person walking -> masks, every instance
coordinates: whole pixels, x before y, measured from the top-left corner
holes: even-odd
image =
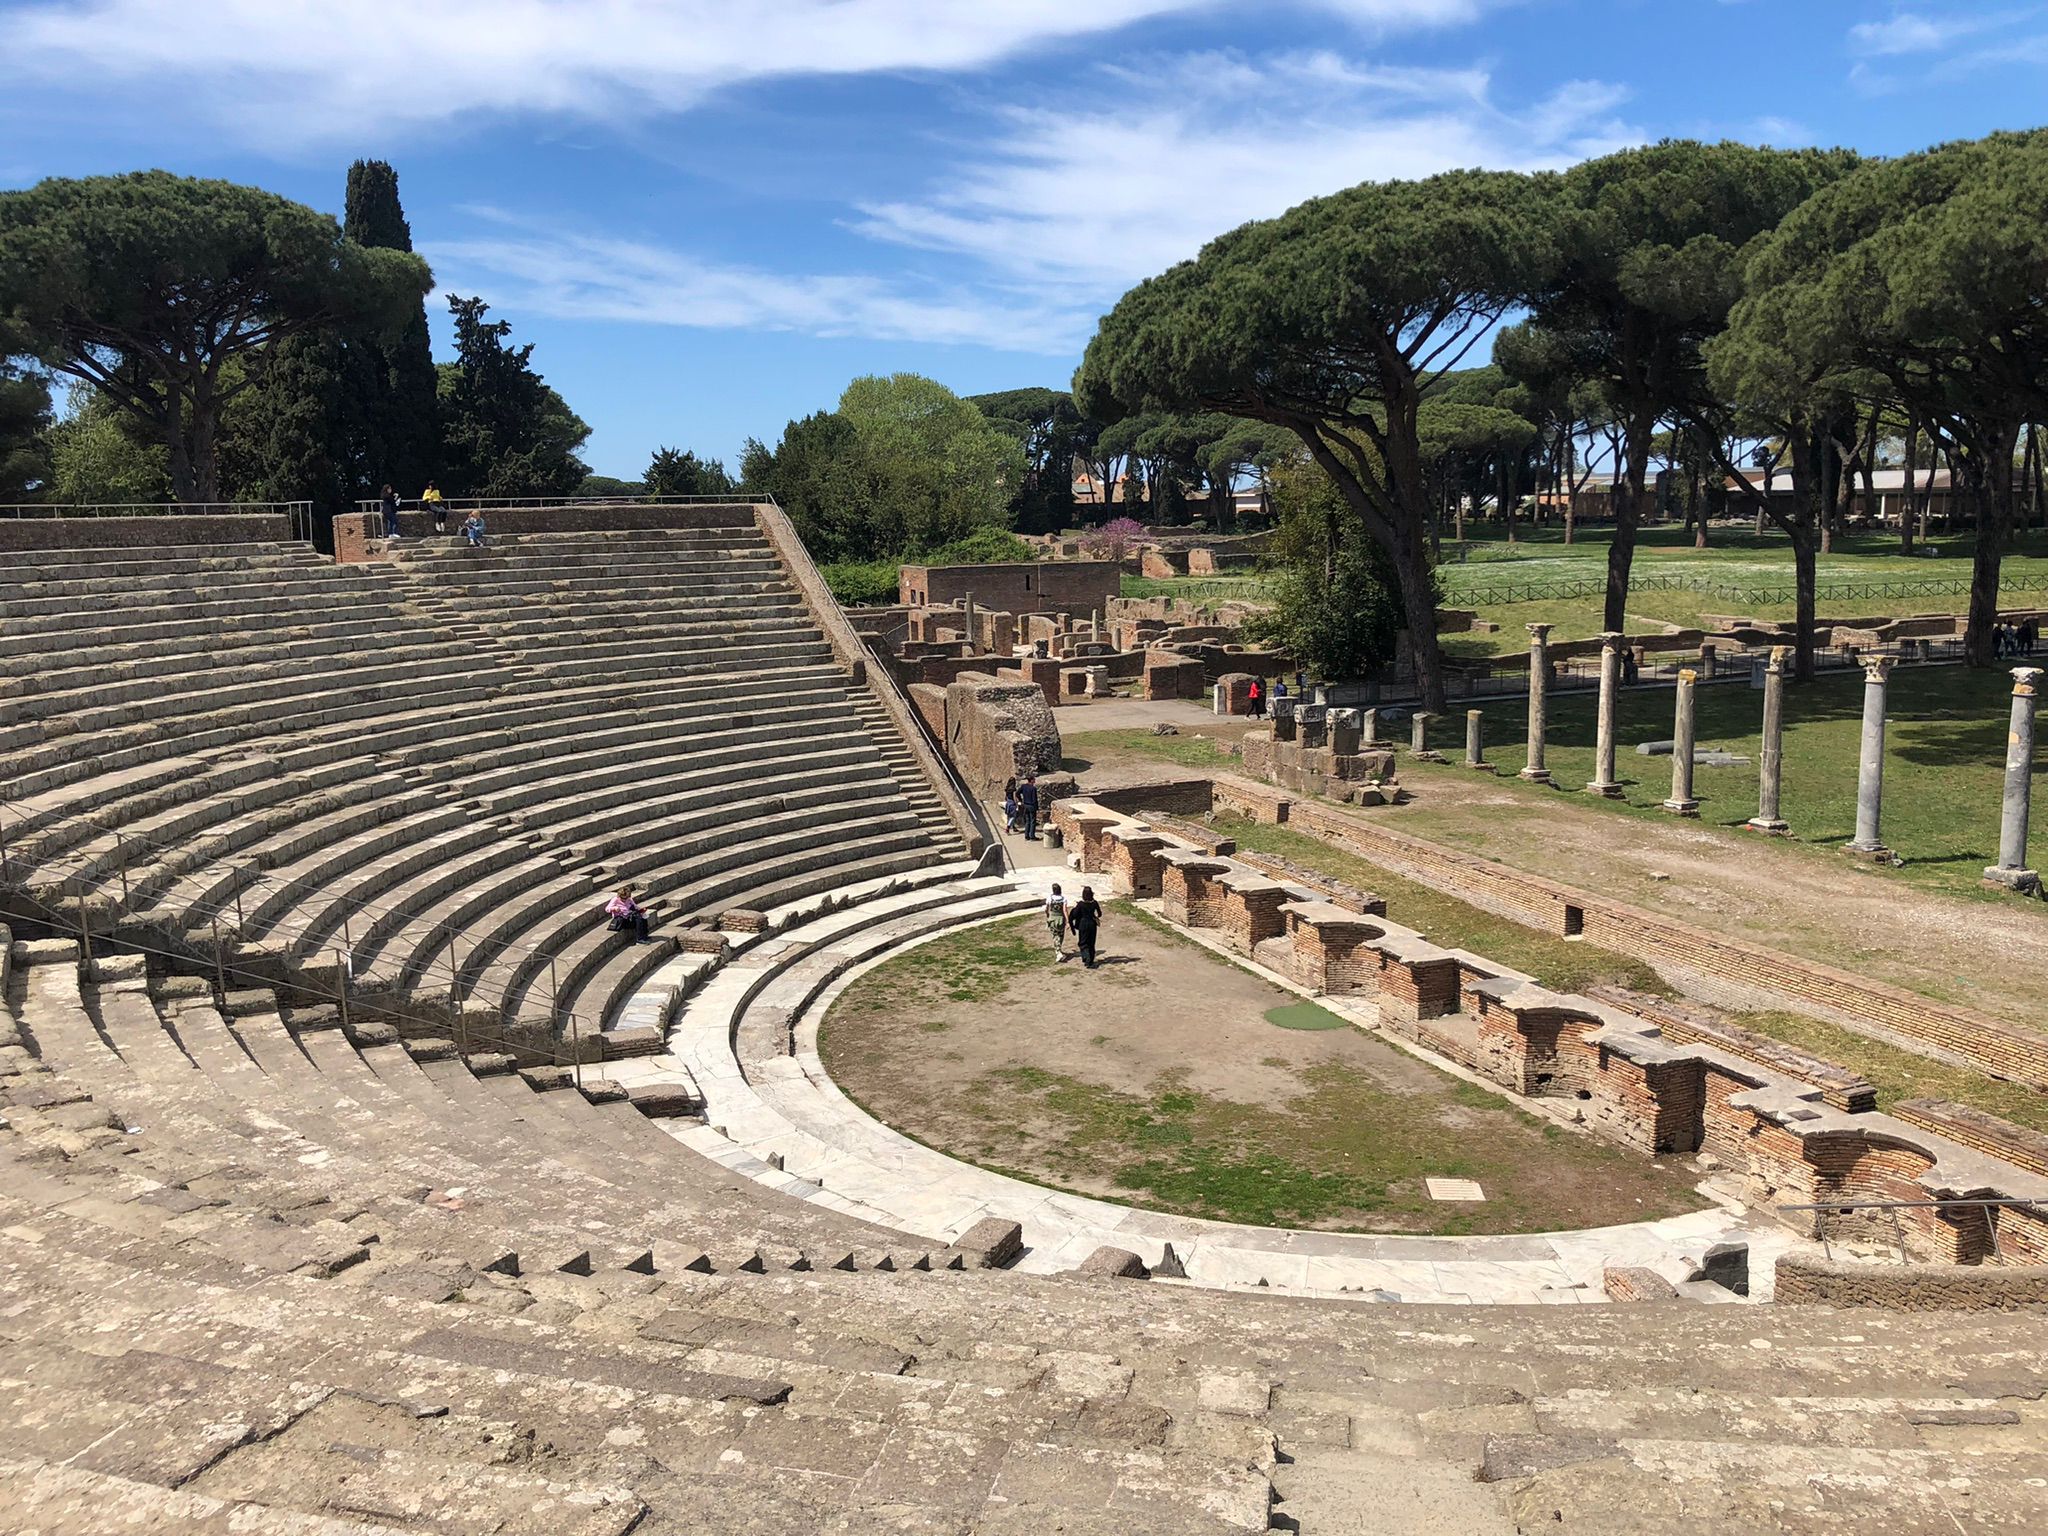
[[[644,909],[637,901],[635,884],[629,883],[620,887],[614,896],[606,903],[605,912],[609,919],[609,929],[614,932],[632,931],[636,945],[650,942],[649,919]]]
[[[447,534],[447,510],[444,497],[439,491],[435,482],[429,480],[419,499],[422,509],[431,512],[434,520],[434,531],[438,534]]]
[[[2024,657],[2031,658],[2035,653],[2038,642],[2039,629],[2036,619],[2030,616],[2022,622],[2020,629],[2020,644],[2021,652]]]
[[[1059,883],[1054,883],[1044,907],[1044,921],[1051,936],[1054,949],[1054,961],[1056,965],[1063,963],[1066,958],[1064,943],[1068,920],[1067,903]]]
[[[1248,691],[1248,713],[1250,717],[1261,718],[1265,715],[1266,703],[1261,682],[1255,676],[1250,683]]]
[[[380,503],[383,521],[384,537],[388,540],[396,540],[400,538],[399,518],[399,501],[391,484],[385,484],[382,488]]]
[[[1003,793],[1003,803],[1005,814],[1005,831],[1013,833],[1017,831],[1018,803],[1018,780],[1013,776],[1007,779]]]
[[[1039,793],[1034,774],[1027,774],[1017,791],[1018,809],[1024,821],[1026,840],[1038,840]]]
[[[1068,916],[1069,925],[1076,938],[1077,946],[1085,968],[1095,969],[1097,940],[1101,917],[1101,909],[1091,888],[1084,886],[1080,900],[1074,904]]]

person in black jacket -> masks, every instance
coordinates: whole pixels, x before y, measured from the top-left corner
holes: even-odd
[[[1038,840],[1039,792],[1034,775],[1028,773],[1017,791],[1018,811],[1025,824],[1025,835],[1027,840]]]
[[[1091,887],[1084,887],[1079,901],[1074,903],[1068,914],[1068,923],[1076,938],[1080,954],[1086,968],[1095,968],[1097,939],[1101,916],[1101,908],[1095,897]]]

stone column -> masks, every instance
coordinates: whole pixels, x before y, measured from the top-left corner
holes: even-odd
[[[979,650],[974,596],[971,590],[964,594],[963,603],[963,625],[969,656],[978,654]]]
[[[1699,803],[1693,793],[1695,738],[1694,706],[1695,672],[1691,669],[1680,669],[1676,688],[1671,795],[1661,807],[1671,813],[1689,817],[1697,816]]]
[[[1601,636],[1600,673],[1597,712],[1595,777],[1585,785],[1587,792],[1609,798],[1620,798],[1624,792],[1616,777],[1616,703],[1621,665],[1621,650],[1626,636],[1618,632],[1604,632]]]
[[[1781,750],[1782,742],[1782,700],[1789,647],[1777,646],[1772,648],[1763,676],[1764,692],[1762,730],[1759,759],[1759,810],[1746,824],[1751,829],[1775,835],[1785,835],[1789,827],[1780,815]]]
[[[2014,678],[2006,765],[1998,865],[1985,869],[1985,881],[2031,894],[2041,889],[2039,874],[2026,867],[2030,809],[2030,791],[2038,684],[2044,669],[2024,667],[2011,669]]]
[[[1376,708],[1366,708],[1361,713],[1361,745],[1368,747],[1382,745],[1378,732],[1378,712]]]
[[[1418,710],[1411,716],[1411,754],[1417,761],[1441,762],[1441,755],[1428,746],[1428,726],[1437,717],[1432,714]]]
[[[1865,688],[1857,798],[1856,836],[1847,849],[1861,856],[1877,860],[1889,859],[1890,851],[1881,843],[1880,818],[1886,714],[1886,680],[1893,661],[1886,656],[1864,657]]]
[[[1484,760],[1483,753],[1482,710],[1470,708],[1466,713],[1466,753],[1464,766],[1473,769],[1491,772],[1494,766]]]
[[[1548,784],[1553,778],[1545,763],[1547,724],[1547,692],[1549,665],[1547,635],[1552,626],[1546,623],[1530,623],[1525,626],[1529,633],[1529,689],[1527,701],[1527,760],[1518,777],[1530,782]]]

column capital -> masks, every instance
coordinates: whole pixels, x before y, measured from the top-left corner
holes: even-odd
[[[1626,639],[1625,633],[1617,631],[1602,631],[1598,637],[1604,649],[1615,649],[1624,643]]]
[[[1860,659],[1867,683],[1884,683],[1894,663],[1894,658],[1886,656],[1873,656]]]
[[[1548,634],[1554,626],[1549,623],[1526,623],[1525,627],[1529,632],[1532,644],[1541,644],[1545,642]]]
[[[1783,673],[1792,653],[1792,647],[1781,645],[1774,645],[1770,650],[1766,669],[1771,672]]]
[[[1677,680],[1680,685],[1689,685],[1696,681],[1697,674],[1694,669],[1682,668],[1677,672]]]
[[[2018,667],[2010,670],[2014,681],[2013,692],[2014,696],[2031,697],[2036,694],[2039,681],[2045,669],[2032,667]]]

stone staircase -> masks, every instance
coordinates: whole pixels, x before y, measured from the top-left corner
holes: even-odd
[[[2013,1319],[1722,1308],[1443,1308],[1342,1305],[976,1269],[983,1253],[925,1245],[805,1201],[774,1199],[682,1148],[588,1077],[582,1091],[296,1009],[254,988],[225,1000],[118,958],[84,972],[71,946],[46,940],[8,947],[0,1020],[0,1527],[34,1532],[735,1531],[1072,1532],[1695,1532],[1703,1518],[1773,1531],[2031,1531],[2048,1509],[2048,1343]]]

